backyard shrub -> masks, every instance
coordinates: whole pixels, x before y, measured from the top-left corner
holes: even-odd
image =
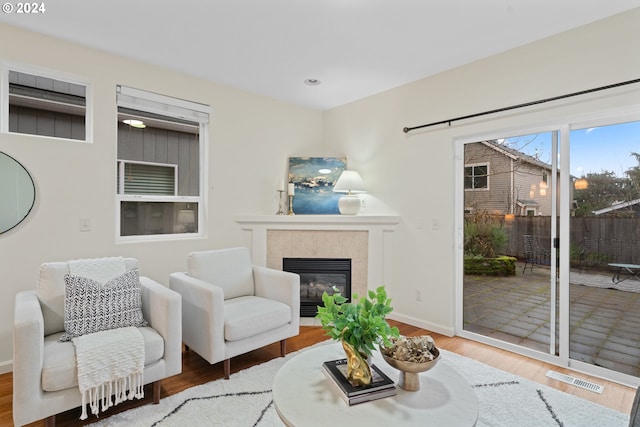
[[[516,262],[516,258],[507,256],[502,256],[495,258],[469,257],[465,257],[464,262],[464,273],[470,275],[508,276],[516,274],[515,264]]]
[[[502,222],[495,216],[483,211],[474,214],[465,218],[464,229],[464,251],[465,257],[475,257],[494,258],[503,251],[506,246],[508,237],[506,231],[503,227]]]

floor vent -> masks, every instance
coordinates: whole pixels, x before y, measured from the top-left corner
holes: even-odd
[[[587,381],[580,379],[564,374],[555,371],[549,370],[546,374],[547,377],[567,383],[575,386],[601,394],[605,388],[603,386]]]

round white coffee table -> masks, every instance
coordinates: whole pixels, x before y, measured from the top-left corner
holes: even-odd
[[[440,426],[474,426],[478,416],[478,401],[474,391],[461,375],[441,361],[433,369],[420,374],[420,389],[415,392],[409,392],[397,387],[397,394],[394,396],[350,406],[345,403],[322,372],[321,364],[325,361],[345,358],[344,352],[339,343],[328,343],[306,350],[286,362],[277,373],[273,385],[273,398],[277,413],[286,425],[299,427],[356,425],[377,426],[423,426],[427,425]],[[374,355],[373,363],[398,384],[399,371],[387,364],[379,353]]]

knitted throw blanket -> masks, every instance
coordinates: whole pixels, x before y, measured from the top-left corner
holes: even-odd
[[[100,283],[104,284],[112,278],[124,274],[126,271],[125,259],[121,257],[105,257],[103,258],[68,260],[70,275],[87,277]]]
[[[143,337],[136,327],[126,327],[88,334],[72,339],[76,354],[79,388],[82,395],[82,408],[81,421],[87,418],[86,403],[90,405],[91,413],[97,416],[100,410],[100,402],[103,411],[126,400],[139,399],[144,397],[143,384],[143,375],[145,354]]]

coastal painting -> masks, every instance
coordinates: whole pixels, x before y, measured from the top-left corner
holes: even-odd
[[[339,214],[338,201],[342,194],[332,192],[335,183],[346,168],[346,159],[330,157],[289,157],[289,172],[288,179],[289,183],[294,183],[295,193],[293,200],[293,210],[295,214]]]

